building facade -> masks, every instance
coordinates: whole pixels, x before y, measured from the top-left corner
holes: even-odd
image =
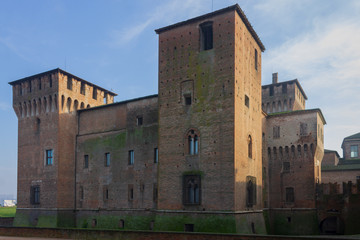
[[[11,82],[13,89],[13,106],[19,120],[18,179],[18,207],[15,220],[16,226],[34,226],[95,228],[244,233],[281,233],[304,234],[316,233],[318,225],[316,215],[316,184],[321,182],[321,162],[324,152],[323,141],[324,117],[319,109],[305,109],[306,95],[298,80],[278,82],[278,75],[274,73],[272,84],[261,86],[261,53],[266,49],[238,4],[220,10],[156,30],[159,37],[159,93],[155,95],[114,103],[115,94],[60,69],[50,71]],[[299,223],[309,217],[313,219],[300,228]],[[279,221],[285,223],[279,228]]]

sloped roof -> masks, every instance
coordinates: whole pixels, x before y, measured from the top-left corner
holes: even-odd
[[[323,115],[321,110],[318,108],[314,108],[316,109],[307,109],[303,110],[287,111],[283,112],[269,113],[267,114],[267,118],[278,117],[280,117],[288,115],[306,114],[308,113],[317,112],[322,120],[324,125],[326,124],[326,121]]]
[[[344,138],[344,140],[351,139],[360,139],[360,132],[355,134]]]
[[[336,154],[339,159],[340,157],[340,156],[336,150],[334,150],[324,149],[324,153],[335,153]]]
[[[193,22],[198,21],[225,13],[226,12],[232,11],[236,11],[253,37],[260,47],[261,51],[263,52],[265,51],[265,47],[250,23],[245,14],[242,10],[238,4],[237,4],[206,14],[193,18],[174,24],[161,28],[155,30],[156,33],[159,34],[163,32],[167,31],[180,26],[186,25]]]

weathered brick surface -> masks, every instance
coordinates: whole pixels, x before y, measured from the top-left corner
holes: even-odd
[[[45,228],[41,229],[35,228],[8,228],[0,227],[0,235],[5,236],[37,237],[81,239],[135,239],[149,239],[160,240],[164,239],[179,240],[185,240],[189,239],[196,240],[248,240],[255,239],[259,240],[280,239],[286,240],[295,239],[334,239],[333,237],[323,236],[298,236],[252,235],[222,234],[191,233],[167,232],[136,231],[125,231],[103,230],[91,230],[69,229],[61,229]],[[347,237],[336,236],[336,239],[350,239]]]
[[[159,34],[159,148],[161,161],[159,165],[159,209],[223,210],[245,210],[245,185],[246,177],[250,175],[258,178],[258,203],[257,207],[261,206],[261,101],[261,50],[236,12],[230,12],[214,16],[171,29]],[[201,205],[195,206],[183,206],[182,201],[182,178],[185,173],[197,171],[202,173]],[[200,23],[212,21],[213,31],[213,49],[200,51]],[[190,129],[194,129],[198,132],[200,139],[200,150],[198,155],[190,156],[187,151],[187,133]],[[249,159],[247,155],[247,143],[249,134],[253,140],[253,159]],[[183,94],[191,94],[193,101],[190,106],[185,105]],[[255,71],[254,60],[255,48],[258,52],[259,71]],[[250,99],[250,108],[245,106],[245,93]]]
[[[107,209],[140,208],[153,208],[157,205],[154,199],[154,189],[157,183],[157,163],[154,163],[154,149],[157,148],[158,134],[158,113],[157,96],[151,96],[141,100],[124,102],[84,111],[79,113],[79,135],[77,136],[76,167],[76,176],[77,208],[84,209],[96,209],[100,208]],[[134,165],[129,165],[129,150],[134,150]],[[110,153],[111,158],[110,162],[110,166],[105,166],[105,153]],[[84,155],[89,155],[89,167],[84,169]],[[133,186],[133,199],[129,200],[128,189],[129,185]],[[143,119],[143,124],[137,127],[137,119],[140,115]],[[81,187],[83,190],[83,198],[82,200],[80,194]],[[108,191],[108,198],[107,200],[105,194],[106,188]]]
[[[319,129],[323,129],[324,122],[320,110],[315,109],[298,112],[271,115],[267,117],[266,126],[265,139],[267,146],[267,154],[269,182],[269,206],[272,208],[315,208],[315,190],[316,182],[321,180],[321,162],[323,155],[323,144]],[[294,187],[294,203],[286,202],[286,187]],[[307,123],[307,134],[302,136],[300,133],[300,123]],[[274,138],[273,130],[275,126],[280,126],[280,138]],[[287,172],[283,166],[284,162],[289,162],[290,168]]]
[[[18,118],[19,125],[18,140],[18,207],[23,209],[30,208],[53,208],[66,209],[74,207],[74,191],[75,171],[74,167],[75,161],[75,138],[77,131],[77,126],[76,109],[84,108],[87,106],[95,106],[103,104],[102,97],[105,93],[109,95],[108,102],[113,101],[113,93],[97,87],[60,69],[56,69],[51,71],[18,80],[10,83],[13,87],[13,106]],[[30,188],[37,185],[40,186],[40,204],[30,204]],[[45,153],[47,149],[53,149],[53,165],[46,165]],[[94,87],[98,90],[98,96],[97,100],[93,99],[92,94]],[[67,89],[67,81],[70,78],[72,82],[72,90]],[[85,86],[85,95],[80,93],[81,83]]]

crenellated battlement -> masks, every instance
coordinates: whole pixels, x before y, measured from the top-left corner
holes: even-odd
[[[77,110],[105,104],[113,103],[116,94],[102,88],[64,71],[60,69],[56,69],[42,73],[14,81],[9,83],[13,86],[13,107],[19,119],[37,116],[53,112],[62,113],[70,113]]]

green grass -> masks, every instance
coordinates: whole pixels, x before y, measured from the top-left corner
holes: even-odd
[[[0,217],[15,217],[16,209],[16,207],[0,207]]]

